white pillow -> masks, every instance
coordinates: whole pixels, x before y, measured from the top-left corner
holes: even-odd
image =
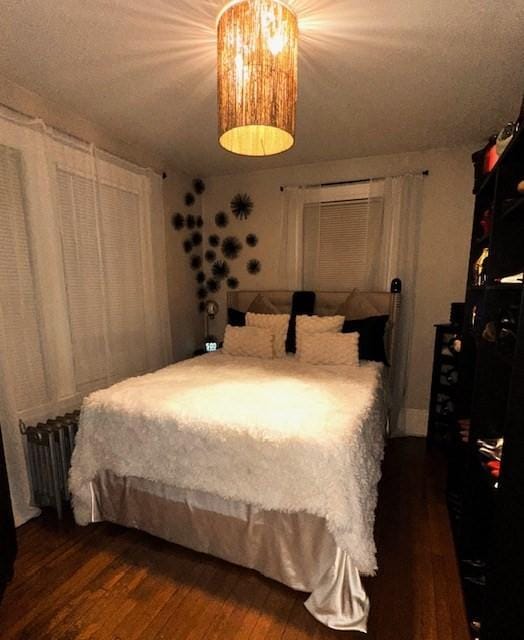
[[[274,357],[281,358],[285,357],[286,353],[285,346],[289,323],[290,314],[262,314],[246,312],[246,326],[257,327],[269,330],[273,335],[273,341]]]
[[[316,333],[326,333],[324,332],[335,333],[340,332],[344,323],[345,317],[340,315],[334,316],[314,316],[300,315],[296,317],[296,353],[300,360],[302,338],[307,334]]]
[[[273,333],[267,329],[252,327],[235,327],[227,324],[225,331],[223,346],[223,351],[226,355],[273,359]]]
[[[299,356],[300,361],[317,365],[342,365],[359,366],[359,354],[358,350],[359,336],[358,332],[346,333],[341,333],[324,332],[320,333],[310,333],[303,335],[301,342],[301,350]]]

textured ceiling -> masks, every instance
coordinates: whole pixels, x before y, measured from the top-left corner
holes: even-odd
[[[127,141],[157,152],[187,173],[206,175],[462,144],[482,139],[518,114],[523,87],[524,1],[516,0],[485,2],[462,0],[296,0],[292,3],[300,18],[298,122],[295,147],[284,155],[260,159],[235,157],[219,148],[216,135],[215,18],[223,3],[219,0],[0,0],[0,74],[23,86],[71,108]]]

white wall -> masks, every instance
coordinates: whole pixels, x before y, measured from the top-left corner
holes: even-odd
[[[430,175],[425,178],[420,241],[413,343],[406,401],[406,432],[412,434],[424,434],[426,429],[434,334],[433,323],[448,321],[450,302],[463,300],[473,211],[471,151],[477,147],[436,150],[322,163],[233,175],[217,176],[208,179],[203,201],[206,236],[213,232],[235,235],[244,241],[246,233],[253,232],[259,236],[260,243],[254,250],[245,246],[238,260],[229,261],[233,274],[240,278],[240,289],[282,289],[278,275],[278,264],[280,236],[281,192],[279,186],[285,184],[312,184],[379,177],[427,169]],[[214,224],[214,214],[221,209],[228,211],[231,197],[239,192],[249,193],[256,207],[248,221],[238,221],[230,214],[230,225],[224,230],[217,230]],[[222,307],[214,329],[219,333],[225,322],[225,287],[215,297]],[[256,276],[249,275],[244,268],[249,257],[260,258],[263,270]]]

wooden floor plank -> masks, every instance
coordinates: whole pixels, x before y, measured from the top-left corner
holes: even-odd
[[[363,634],[332,631],[314,620],[303,606],[307,594],[295,592],[252,571],[174,545],[144,533],[105,523],[78,528],[70,518],[59,524],[51,513],[29,522],[18,530],[19,553],[15,576],[0,606],[0,639],[5,640],[274,640],[361,640]],[[469,640],[460,586],[444,496],[444,467],[438,453],[426,450],[424,441],[408,439],[389,441],[380,488],[376,528],[379,570],[376,577],[364,580],[371,600],[368,640]]]
[[[273,583],[254,572],[250,572],[249,576],[238,582],[233,592],[233,597],[225,608],[222,617],[208,634],[206,640],[219,640],[227,638],[231,640],[248,640],[252,635],[253,630],[266,607],[266,603]]]

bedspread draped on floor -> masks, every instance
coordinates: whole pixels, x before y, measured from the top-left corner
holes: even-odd
[[[293,359],[267,360],[231,357],[218,353],[195,358],[138,378],[133,378],[92,394],[84,403],[71,474],[71,486],[77,523],[86,524],[91,518],[91,482],[100,471],[108,470],[121,477],[132,476],[187,489],[205,491],[226,499],[237,500],[263,509],[294,513],[303,511],[324,518],[338,546],[350,556],[360,573],[373,575],[376,565],[373,526],[383,446],[382,432],[384,421],[380,366],[372,363],[357,367],[324,367],[305,365]]]
[[[323,624],[333,629],[366,631],[369,608],[369,601],[362,584],[359,573],[347,553],[338,548],[323,519],[303,512],[289,513],[261,510],[248,504],[224,499],[208,493],[169,487],[160,483],[131,477],[121,478],[109,472],[102,472],[93,481],[93,522],[104,520],[139,529],[191,549],[209,554],[257,571],[294,589],[310,593],[304,605],[313,616]]]

